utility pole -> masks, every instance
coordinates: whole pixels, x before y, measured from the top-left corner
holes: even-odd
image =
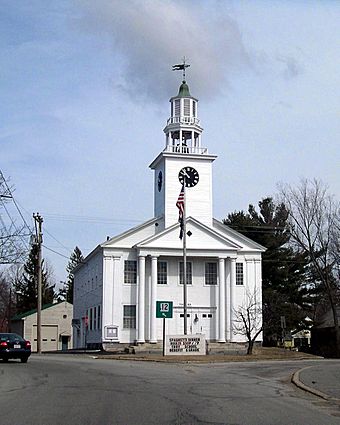
[[[33,215],[35,222],[35,228],[36,234],[35,239],[35,243],[38,249],[37,268],[37,353],[41,355],[41,319],[42,297],[42,254],[41,250],[42,244],[42,227],[43,219],[38,213]]]

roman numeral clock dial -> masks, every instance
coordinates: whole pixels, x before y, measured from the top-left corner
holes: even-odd
[[[196,185],[199,181],[199,176],[198,172],[192,167],[188,166],[181,169],[178,175],[178,178],[181,184],[185,184],[186,187],[192,187]]]

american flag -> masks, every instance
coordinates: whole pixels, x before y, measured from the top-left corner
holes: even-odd
[[[183,237],[184,216],[184,207],[185,209],[184,200],[184,185],[183,185],[177,200],[176,205],[179,210],[179,216],[178,220],[180,224],[180,233],[179,238],[182,239]]]

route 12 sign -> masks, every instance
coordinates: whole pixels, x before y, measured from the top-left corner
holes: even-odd
[[[173,316],[173,302],[169,301],[156,301],[156,318],[172,318]]]

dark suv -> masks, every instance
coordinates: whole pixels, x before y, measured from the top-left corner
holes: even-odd
[[[31,354],[31,343],[20,336],[14,333],[0,333],[0,357],[5,363],[10,359],[20,359],[22,363],[26,363],[28,359]]]

